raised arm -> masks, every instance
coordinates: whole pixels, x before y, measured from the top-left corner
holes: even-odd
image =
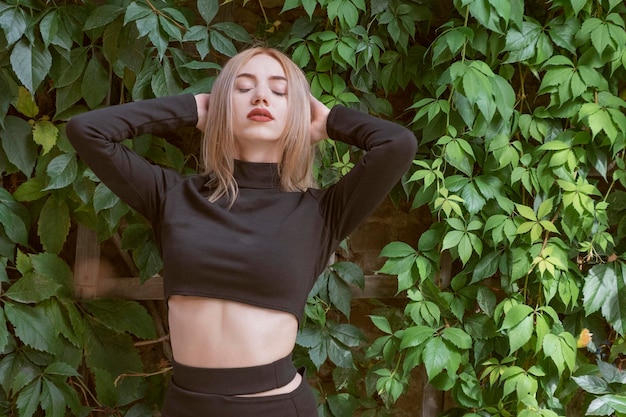
[[[89,166],[102,182],[124,201],[148,219],[153,219],[157,216],[161,197],[168,187],[179,180],[180,176],[172,170],[167,170],[150,163],[121,143],[125,139],[133,138],[148,133],[163,136],[176,129],[185,126],[195,126],[198,120],[198,112],[194,96],[190,94],[139,101],[90,111],[72,118],[66,128],[69,139],[83,161]]]
[[[417,142],[413,133],[400,125],[342,106],[336,106],[329,112],[326,129],[330,138],[356,146],[366,151],[365,155],[359,160],[351,171],[323,195],[322,204],[323,213],[335,238],[341,240],[349,234],[376,209],[410,166],[417,150]]]

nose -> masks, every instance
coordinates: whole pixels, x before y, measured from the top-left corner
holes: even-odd
[[[262,86],[258,86],[254,89],[254,93],[252,99],[252,103],[255,104],[261,104],[268,105],[269,103],[269,89],[266,87]]]

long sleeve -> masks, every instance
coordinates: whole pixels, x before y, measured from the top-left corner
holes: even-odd
[[[89,166],[102,182],[124,201],[151,221],[158,216],[161,197],[169,187],[180,180],[181,176],[173,170],[165,169],[149,162],[121,143],[124,139],[131,139],[147,133],[162,135],[184,126],[194,126],[197,122],[197,108],[193,94],[182,95],[139,101],[90,111],[72,118],[66,128],[68,138],[84,162]]]
[[[322,214],[326,219],[327,223],[335,238],[341,240],[349,234],[377,208],[410,166],[417,150],[417,140],[411,131],[395,123],[374,117],[367,114],[341,106],[334,106],[328,117],[327,128],[329,137],[360,148],[367,152],[347,175],[325,192],[322,198]]]

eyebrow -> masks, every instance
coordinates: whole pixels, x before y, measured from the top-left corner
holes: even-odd
[[[256,79],[258,78],[254,75],[249,73],[241,73],[236,76],[236,78],[247,78]],[[277,75],[275,75],[269,77],[270,80],[283,81],[287,82],[288,81],[286,77]]]

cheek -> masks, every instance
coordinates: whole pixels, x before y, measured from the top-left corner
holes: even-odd
[[[246,114],[244,104],[240,98],[238,99],[234,98],[232,103],[233,105],[232,104],[233,119],[236,121],[240,121],[244,119],[245,119]]]
[[[287,100],[283,100],[277,107],[279,112],[280,112],[282,117],[280,117],[284,120],[290,117],[291,115],[290,111],[289,110],[289,104]]]

